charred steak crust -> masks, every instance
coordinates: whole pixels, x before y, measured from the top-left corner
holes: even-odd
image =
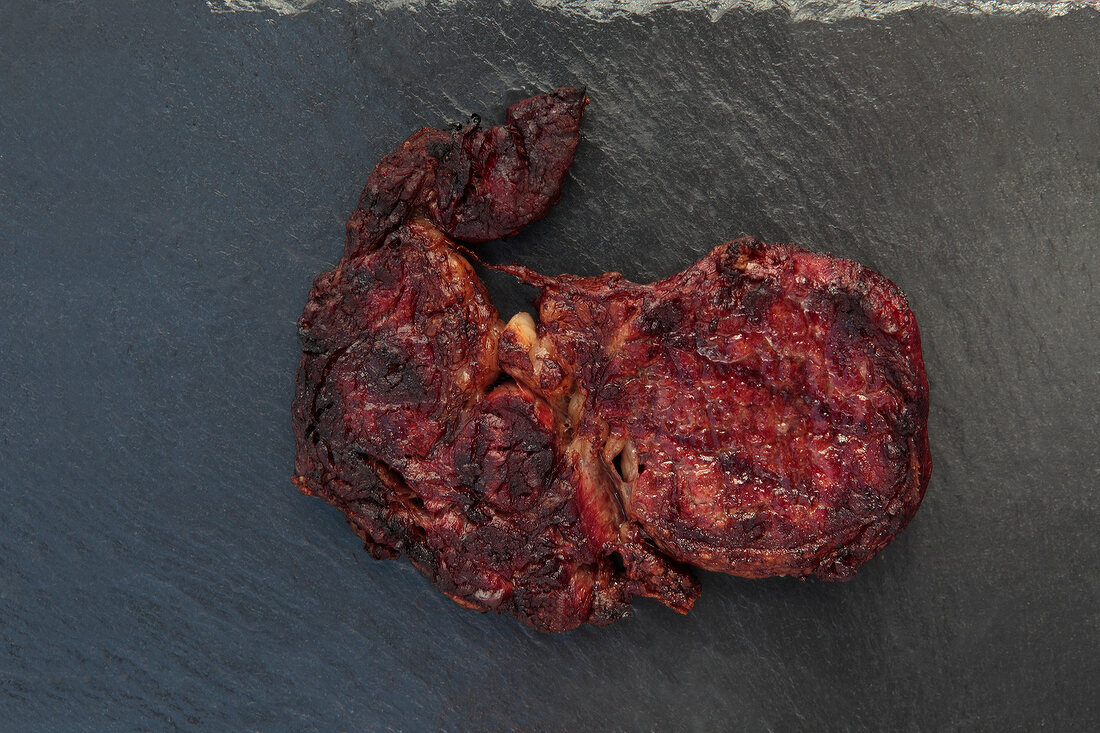
[[[532,334],[525,318],[513,319],[501,340],[502,368],[549,400],[574,405],[577,443],[599,446],[627,515],[669,556],[702,568],[751,577],[813,574],[826,579],[844,579],[902,530],[919,506],[931,466],[927,433],[928,392],[916,323],[900,291],[886,279],[856,263],[744,238],[719,247],[687,270],[655,284],[638,285],[613,274],[592,278],[534,276],[540,286],[538,333]]]
[[[508,108],[506,125],[482,128],[476,118],[458,129],[449,131],[424,128],[409,138],[397,151],[384,157],[369,177],[358,206],[348,221],[345,255],[349,257],[377,247],[388,234],[413,217],[424,218],[449,237],[474,243],[510,236],[547,213],[560,197],[560,190],[579,141],[579,125],[587,99],[584,88],[572,87],[525,99]]]
[[[507,234],[544,214],[556,197],[576,146],[584,90],[566,89],[520,102],[509,110],[508,125],[482,130],[474,123],[453,132],[423,130],[378,166],[349,225],[348,250],[336,269],[317,278],[298,326],[303,347],[292,411],[297,449],[295,484],[305,493],[318,496],[340,509],[375,558],[406,556],[445,593],[465,607],[510,613],[540,630],[561,631],[585,623],[609,623],[629,613],[632,595],[652,595],[680,611],[689,609],[700,590],[691,572],[621,527],[604,490],[579,493],[571,483],[557,417],[548,402],[500,372],[496,345],[503,326],[480,281],[446,234],[473,241]]]
[[[927,432],[928,393],[915,320],[899,290],[888,280],[856,263],[747,239],[723,245],[683,272],[651,285],[632,284],[614,273],[594,278],[542,276],[517,266],[499,268],[540,287],[538,321],[523,313],[504,324],[455,239],[475,243],[512,234],[553,206],[578,143],[579,124],[587,99],[581,88],[565,88],[511,106],[505,125],[483,129],[476,121],[451,131],[422,129],[377,165],[349,222],[345,255],[334,270],[317,277],[298,325],[303,347],[292,410],[296,444],[295,485],[339,509],[376,559],[405,556],[446,594],[464,607],[511,614],[540,631],[562,631],[584,623],[606,624],[628,615],[633,596],[648,596],[686,613],[700,593],[689,565],[751,577],[789,574],[842,580],[894,538],[918,508],[931,470]]]

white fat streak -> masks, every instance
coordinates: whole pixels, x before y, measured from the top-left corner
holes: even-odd
[[[794,21],[829,22],[854,18],[879,19],[895,13],[926,7],[967,15],[1011,15],[1034,13],[1048,17],[1056,17],[1082,7],[1100,11],[1100,0],[754,0],[528,0],[533,4],[548,10],[585,17],[597,21],[647,14],[662,9],[703,12],[714,22],[731,10],[769,11],[778,8],[786,10]],[[280,15],[291,15],[303,12],[321,0],[207,0],[208,5],[214,12],[273,12]],[[418,8],[431,4],[446,6],[457,6],[461,0],[351,0],[357,4],[371,5],[385,9]]]

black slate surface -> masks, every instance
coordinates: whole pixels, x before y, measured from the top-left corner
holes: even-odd
[[[730,12],[713,24],[703,14],[668,11],[600,24],[525,4],[380,9],[325,1],[298,16],[210,12],[203,3],[11,2],[0,5],[0,686],[0,730],[169,730],[1096,730],[1100,709],[1098,332],[1100,244],[1100,15],[1086,10],[1060,18],[955,16],[916,10],[875,22],[793,23],[782,13]],[[484,249],[491,261],[518,261],[547,272],[618,270],[637,280],[669,275],[736,234],[792,241],[866,263],[903,287],[920,321],[932,394],[931,423],[935,468],[924,506],[902,536],[847,584],[705,577],[703,598],[688,618],[643,600],[630,621],[551,637],[456,607],[406,564],[372,562],[335,511],[293,490],[289,404],[298,349],[294,325],[313,276],[338,260],[345,221],[373,164],[421,124],[440,125],[479,111],[492,120],[523,94],[567,83],[587,83],[592,100],[578,157],[559,208],[516,239]],[[493,275],[488,281],[503,313],[527,307],[531,292]]]

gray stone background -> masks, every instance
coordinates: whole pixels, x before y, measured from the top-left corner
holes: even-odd
[[[0,5],[0,684],[0,730],[32,730],[1095,730],[1100,709],[1098,330],[1100,243],[1100,14],[1087,9],[1057,18],[959,15],[927,10],[829,24],[794,22],[782,12],[706,14],[666,11],[600,23],[518,2],[382,9],[367,3],[319,2],[300,15],[210,12],[206,4],[13,0]],[[865,262],[903,287],[920,322],[932,395],[933,476],[923,508],[900,538],[845,585],[704,575],[704,595],[688,618],[643,600],[631,621],[550,637],[454,606],[405,563],[371,561],[336,511],[293,490],[289,404],[298,349],[294,324],[313,277],[339,259],[344,223],[373,164],[421,124],[440,126],[474,112],[499,120],[506,104],[539,89],[587,83],[592,101],[561,206],[516,238],[483,249],[492,262],[519,261],[545,272],[617,270],[640,281],[671,274],[737,234],[791,242]],[[503,313],[530,307],[531,291],[491,274],[486,277]]]

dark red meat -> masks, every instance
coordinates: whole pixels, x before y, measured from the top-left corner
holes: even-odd
[[[885,278],[855,263],[784,246],[743,239],[717,248],[690,269],[653,285],[636,285],[613,274],[592,278],[530,278],[542,284],[537,335],[526,317],[515,318],[501,339],[502,366],[516,378],[575,417],[575,444],[598,447],[595,458],[607,466],[628,517],[669,556],[702,568],[751,577],[815,574],[826,579],[843,579],[882,548],[904,527],[919,506],[931,467],[926,426],[928,398],[916,322],[899,290]]]
[[[407,140],[400,149],[382,159],[370,176],[355,212],[349,217],[346,256],[375,248],[389,232],[416,215],[429,221],[445,234],[466,242],[479,242],[509,236],[544,215],[559,200],[561,186],[579,141],[579,124],[587,99],[583,88],[563,88],[527,99],[508,108],[506,125],[482,129],[476,119],[454,132],[424,128]]]
[[[558,193],[542,180],[529,180],[531,170],[560,183],[576,145],[576,132],[584,101],[583,90],[564,90],[518,104],[508,118],[523,121],[520,133],[466,127],[452,134],[451,168],[480,183],[463,185],[469,196],[450,198],[445,211],[427,190],[451,189],[437,169],[423,177],[398,152],[379,165],[363,198],[377,202],[392,180],[379,172],[389,165],[417,184],[408,186],[410,201],[396,201],[404,216],[382,224],[361,206],[349,226],[349,250],[336,269],[317,278],[298,326],[303,345],[293,409],[297,453],[295,482],[304,493],[320,496],[341,510],[376,558],[405,555],[446,594],[467,607],[511,613],[538,629],[557,632],[586,622],[606,624],[627,614],[632,595],[650,595],[683,612],[698,595],[698,585],[687,569],[663,556],[639,535],[621,527],[618,509],[603,488],[575,484],[553,409],[530,390],[500,375],[496,343],[503,326],[480,281],[441,230],[442,226],[475,239],[540,217]],[[401,150],[422,161],[417,145],[407,143]],[[555,135],[529,124],[530,119],[546,121]],[[474,146],[480,159],[467,154],[469,140],[489,141]],[[499,142],[504,134],[514,135],[515,146]],[[412,141],[436,135],[437,131],[421,131]],[[499,194],[487,197],[483,184]]]
[[[555,200],[575,150],[586,97],[581,89],[563,89],[514,104],[504,126],[483,129],[475,123],[451,132],[423,129],[378,165],[349,224],[346,253],[336,269],[317,278],[299,324],[303,348],[292,411],[297,448],[295,482],[304,493],[321,497],[342,511],[375,558],[406,556],[445,593],[466,607],[510,613],[540,630],[559,631],[585,623],[607,624],[629,613],[632,596],[653,596],[681,613],[690,609],[700,590],[687,565],[751,576],[793,574],[841,580],[888,543],[916,512],[930,472],[926,424],[928,399],[916,325],[903,297],[889,281],[859,265],[790,247],[745,240],[722,246],[683,273],[653,285],[632,284],[615,275],[547,278],[518,267],[502,268],[541,287],[538,322],[522,313],[504,325],[453,238],[474,242],[507,235],[545,214]]]

